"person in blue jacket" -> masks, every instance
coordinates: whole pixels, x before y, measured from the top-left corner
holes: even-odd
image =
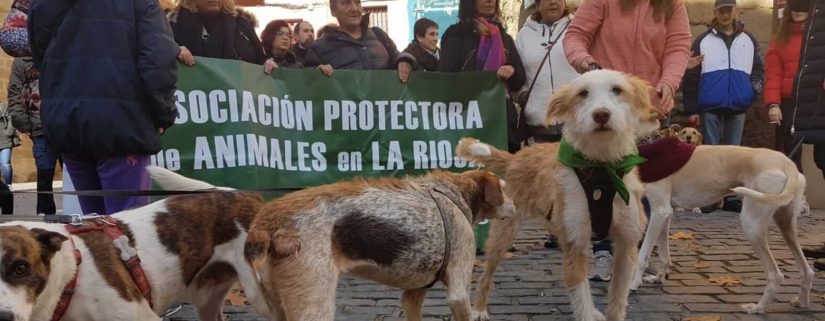
[[[738,12],[735,0],[717,0],[715,3],[714,18],[708,30],[695,39],[691,51],[703,57],[701,65],[686,71],[683,88],[685,112],[691,115],[691,123],[700,123],[700,130],[703,136],[703,143],[711,145],[739,145],[741,142],[747,109],[753,104],[762,90],[764,69],[759,53],[759,46],[755,37],[744,29],[744,23],[737,20]]]
[[[177,111],[173,95],[176,88],[176,58],[180,51],[157,0],[34,0],[30,8],[28,25],[32,56],[40,72],[41,116],[43,131],[50,145],[63,154],[65,165],[77,190],[119,189],[124,190],[149,189],[151,183],[145,169],[151,155],[161,151],[160,135],[174,123]],[[110,214],[148,203],[148,197],[79,197],[83,213]]]

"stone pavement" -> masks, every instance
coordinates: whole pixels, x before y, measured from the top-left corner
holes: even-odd
[[[759,301],[765,282],[764,273],[748,241],[742,237],[738,214],[720,211],[710,214],[679,213],[673,220],[671,234],[680,232],[687,240],[671,240],[674,267],[669,279],[662,285],[647,284],[630,296],[628,320],[641,321],[691,320],[752,321],[762,320],[781,321],[802,321],[825,320],[825,274],[818,273],[813,285],[811,306],[804,310],[792,307],[789,302],[797,293],[798,275],[791,256],[776,229],[771,227],[770,236],[771,249],[786,277],[774,303],[768,304],[766,315],[748,315],[740,312],[739,304]],[[496,288],[492,293],[490,309],[492,321],[530,321],[573,320],[568,298],[562,284],[560,251],[542,248],[545,234],[533,220],[522,225],[513,257],[505,261],[494,276]],[[379,284],[344,276],[340,282],[337,295],[336,321],[388,321],[405,320],[399,303],[400,291]],[[814,211],[813,215],[799,219],[800,235],[803,246],[821,244],[825,239],[825,211]],[[449,308],[446,303],[444,288],[439,284],[428,293],[424,309],[425,320],[451,320]],[[228,320],[263,320],[247,307],[227,305],[224,311]],[[592,282],[593,292],[600,310],[605,310],[607,283]],[[172,321],[197,320],[191,308],[187,305],[183,311],[171,317]],[[712,283],[710,279],[727,276],[739,279],[741,283],[722,286]],[[480,268],[476,266],[477,277]]]

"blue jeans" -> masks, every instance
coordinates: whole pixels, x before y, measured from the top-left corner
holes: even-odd
[[[55,172],[56,164],[60,160],[58,155],[48,144],[44,136],[40,136],[32,137],[33,143],[33,154],[37,171],[37,191],[52,191]],[[52,214],[56,214],[56,208],[53,195],[49,194],[39,194],[37,196],[36,209],[37,213]]]
[[[740,145],[746,118],[746,113],[723,113],[705,112],[700,115],[701,119],[700,131],[703,136],[703,144],[710,145]]]
[[[12,155],[12,148],[7,148],[0,151],[0,174],[2,174],[2,178],[5,184],[11,185],[12,183],[13,173],[11,161]]]

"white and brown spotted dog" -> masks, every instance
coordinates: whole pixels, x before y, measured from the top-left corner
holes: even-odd
[[[0,321],[32,321],[51,320],[64,288],[77,272],[77,285],[67,310],[60,321],[109,321],[118,320],[157,321],[170,304],[179,299],[193,304],[201,321],[221,321],[223,301],[233,285],[239,280],[244,287],[246,295],[259,313],[272,318],[270,310],[261,297],[253,271],[243,258],[243,247],[249,226],[263,202],[259,196],[228,192],[216,192],[205,194],[174,196],[142,207],[113,214],[118,226],[129,239],[129,247],[136,249],[151,290],[152,309],[133,281],[120,258],[121,250],[102,232],[69,235],[65,225],[33,222],[10,222],[0,225]],[[188,189],[214,188],[208,184],[188,179],[158,167],[151,172],[163,187],[176,186]],[[83,261],[77,266],[69,236],[79,251]]]
[[[771,254],[768,244],[767,230],[772,220],[776,223],[793,255],[800,272],[800,294],[792,303],[797,306],[806,307],[809,302],[809,295],[813,278],[813,271],[808,265],[797,239],[797,218],[800,213],[807,211],[804,195],[806,183],[805,178],[797,169],[793,162],[783,154],[769,149],[719,145],[702,145],[697,147],[685,165],[673,174],[661,180],[646,184],[646,195],[650,202],[652,212],[649,225],[640,252],[640,263],[634,277],[633,284],[634,289],[641,285],[645,268],[655,242],[663,268],[654,276],[643,277],[646,282],[660,282],[665,277],[671,264],[669,252],[669,225],[673,212],[673,206],[684,208],[694,208],[717,202],[725,196],[736,194],[744,197],[740,219],[745,237],[750,241],[767,275],[767,284],[759,303],[749,303],[742,306],[743,310],[749,313],[763,313],[767,303],[771,302],[784,277]]]
[[[511,245],[520,220],[527,217],[544,218],[548,230],[557,237],[563,253],[564,277],[576,320],[585,321],[605,320],[605,316],[595,308],[587,277],[592,250],[591,241],[591,225],[587,196],[573,169],[561,164],[557,157],[559,143],[532,144],[513,155],[473,139],[464,138],[456,149],[458,156],[482,165],[501,176],[507,182],[506,193],[513,197],[518,215],[515,219],[492,222],[486,249],[488,259],[481,280],[474,310],[476,320],[489,320],[486,309],[494,271]],[[649,98],[650,87],[640,79],[614,71],[601,70],[586,73],[563,87],[552,96],[548,118],[564,118],[564,139],[587,158],[599,162],[612,163],[635,151],[636,133],[648,132],[658,127]],[[617,195],[613,200],[613,219],[608,233],[614,244],[615,259],[606,315],[608,320],[624,320],[631,278],[637,262],[637,245],[641,238],[646,221],[641,204],[643,186],[638,177],[637,170],[633,169],[622,178],[630,194],[628,205]]]
[[[245,250],[247,259],[259,274],[271,304],[280,303],[279,320],[296,321],[332,321],[334,316],[336,288],[339,274],[343,272],[403,289],[401,303],[408,320],[421,320],[423,303],[428,287],[438,280],[446,284],[448,303],[456,321],[469,321],[471,312],[469,290],[475,256],[473,224],[484,218],[505,218],[514,215],[513,201],[504,196],[500,179],[490,172],[477,170],[459,174],[437,171],[424,176],[401,179],[359,179],[306,189],[286,195],[267,204],[253,221]]]

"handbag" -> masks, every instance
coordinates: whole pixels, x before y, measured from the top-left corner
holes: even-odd
[[[15,0],[10,9],[8,15],[0,28],[0,47],[9,55],[15,57],[26,57],[31,55],[28,37],[27,22],[27,14],[31,0]]]

